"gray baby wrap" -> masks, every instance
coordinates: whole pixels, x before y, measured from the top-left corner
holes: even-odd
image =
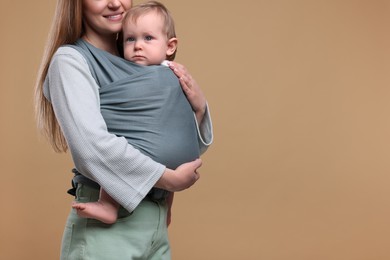
[[[192,109],[182,90],[178,79],[170,69],[164,66],[143,66],[135,64],[96,48],[80,39],[76,44],[75,48],[80,51],[87,60],[92,74],[100,87],[101,112],[107,125],[109,132],[126,138],[129,143],[146,155],[169,168],[173,169],[185,162],[191,161],[199,157],[198,133]]]

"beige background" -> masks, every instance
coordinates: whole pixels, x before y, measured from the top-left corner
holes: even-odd
[[[202,87],[209,100],[215,129],[215,142],[203,159],[202,178],[193,189],[177,194],[170,233],[174,259],[214,259],[321,260],[381,260],[390,259],[390,54],[390,0],[334,0],[330,1],[302,0],[185,1],[165,0],[176,20],[180,43],[178,60],[186,65]],[[55,154],[35,130],[32,105],[33,86],[54,8],[54,0],[5,1],[0,18],[1,37],[0,82],[1,87],[0,104],[1,126],[0,131],[1,173],[0,259],[58,259],[61,235],[72,197],[65,194],[70,182],[72,164],[68,155]]]

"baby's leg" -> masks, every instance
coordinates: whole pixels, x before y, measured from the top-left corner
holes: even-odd
[[[81,217],[86,218],[91,218],[96,219],[103,222],[107,224],[113,224],[117,220],[117,216],[119,205],[116,201],[111,198],[103,189],[100,189],[100,197],[98,201],[94,202],[81,203],[73,202],[72,207],[77,210],[77,214]]]

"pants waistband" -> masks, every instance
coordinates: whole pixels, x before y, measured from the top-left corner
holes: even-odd
[[[76,196],[76,194],[77,184],[80,183],[88,186],[95,189],[100,189],[100,185],[97,183],[88,178],[81,174],[78,170],[74,168],[72,171],[74,174],[74,176],[71,183],[72,187],[72,188],[67,191],[69,195]],[[153,200],[165,200],[168,196],[169,192],[165,190],[156,188],[152,188],[149,192],[146,197]]]

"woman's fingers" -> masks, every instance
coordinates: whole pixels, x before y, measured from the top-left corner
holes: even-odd
[[[179,166],[175,171],[177,186],[178,190],[183,190],[188,188],[192,186],[200,177],[198,170],[201,167],[202,163],[201,159],[195,159],[197,160],[191,162],[185,163]]]
[[[169,66],[173,71],[175,74],[179,79],[182,88],[184,92],[194,111],[195,112],[201,112],[205,110],[206,104],[206,99],[201,89],[197,83],[191,75],[183,65],[173,62],[169,62]]]
[[[181,191],[186,189],[192,186],[200,177],[198,170],[201,167],[202,163],[201,159],[196,159],[196,160],[183,164],[174,170],[169,169],[167,168],[161,178],[156,183],[155,187],[167,190],[173,192]]]

